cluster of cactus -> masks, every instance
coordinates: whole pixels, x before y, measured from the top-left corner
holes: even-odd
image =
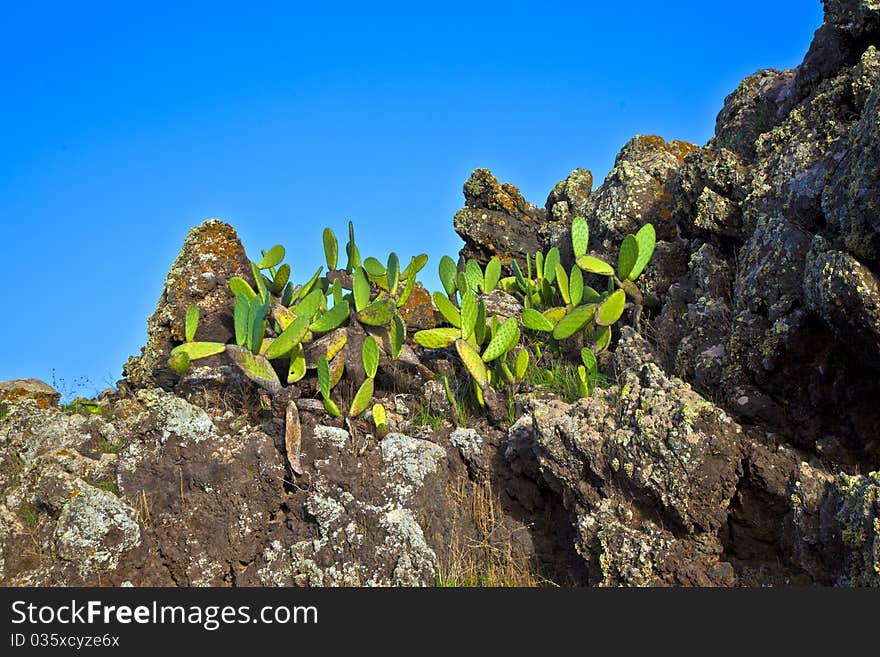
[[[285,389],[272,362],[281,360],[287,367],[286,384],[293,384],[303,379],[309,369],[317,369],[318,389],[323,397],[325,409],[334,416],[342,415],[330,393],[343,376],[345,362],[342,353],[353,332],[363,338],[361,355],[366,377],[350,404],[348,415],[353,417],[365,413],[372,399],[381,349],[393,360],[400,356],[406,337],[406,327],[399,311],[409,298],[417,281],[417,275],[428,260],[424,254],[413,257],[406,268],[401,270],[398,256],[392,252],[384,265],[373,257],[362,260],[354,238],[353,226],[349,222],[349,239],[345,249],[348,259],[345,269],[338,269],[338,242],[331,228],[324,229],[323,240],[327,271],[321,266],[304,285],[294,286],[290,280],[291,266],[284,264],[285,250],[281,245],[274,246],[256,263],[250,263],[256,290],[243,278],[233,277],[228,283],[235,300],[234,310],[235,344],[194,341],[200,312],[194,304],[188,308],[185,325],[185,342],[172,350],[169,365],[179,373],[185,372],[191,361],[225,352],[246,376],[274,395]],[[385,410],[374,407],[373,414],[378,424],[384,424]]]
[[[526,274],[517,263],[513,263],[514,276],[502,282],[506,289],[520,298],[524,307],[522,318],[523,326],[555,344],[579,336],[595,354],[607,348],[611,338],[611,328],[621,317],[628,303],[634,306],[637,314],[642,302],[642,296],[635,284],[653,254],[656,242],[655,230],[651,224],[646,224],[635,234],[627,235],[620,247],[617,268],[588,253],[589,231],[587,222],[581,217],[576,217],[572,223],[571,236],[575,263],[569,272],[562,266],[558,249],[552,247],[545,257],[540,251],[535,254],[535,278],[532,278],[531,258],[527,257]],[[585,283],[584,274],[607,277],[607,287],[601,292]]]
[[[501,388],[523,378],[529,366],[529,350],[521,341],[520,325],[531,333],[529,343],[539,357],[545,345],[559,355],[564,341],[575,341],[580,347],[581,363],[578,367],[579,393],[589,397],[599,380],[596,354],[610,346],[612,327],[622,316],[628,303],[633,306],[636,322],[643,299],[635,283],[652,257],[657,240],[652,224],[646,224],[635,234],[627,235],[620,248],[617,268],[588,253],[589,229],[584,217],[575,217],[571,229],[574,264],[569,271],[562,264],[560,250],[554,246],[545,255],[540,251],[526,258],[525,268],[515,261],[511,263],[512,276],[501,278],[502,265],[497,257],[491,259],[483,271],[475,260],[468,260],[460,271],[450,257],[444,256],[439,265],[439,275],[446,294],[436,292],[433,298],[438,309],[450,326],[421,331],[413,339],[425,348],[444,348],[454,344],[460,358],[473,380],[481,403],[490,388]],[[485,302],[477,295],[490,293],[496,286],[517,298],[523,305],[522,316],[508,318],[501,322],[495,317],[487,317]],[[601,292],[585,283],[585,276],[607,276],[607,288]]]
[[[444,255],[439,264],[439,275],[446,294],[435,292],[432,299],[449,326],[423,330],[413,336],[414,341],[422,347],[436,349],[454,346],[458,355],[471,377],[478,402],[482,405],[488,405],[491,412],[497,410],[497,402],[494,390],[512,384],[523,378],[529,363],[529,351],[519,347],[521,335],[517,318],[512,317],[499,321],[498,317],[488,315],[485,301],[479,297],[493,291],[500,282],[502,269],[500,260],[495,256],[488,262],[484,271],[475,260],[467,260],[464,270],[459,271],[450,257]]]
[[[350,222],[345,269],[338,268],[339,246],[335,235],[329,227],[322,232],[326,267],[319,267],[304,285],[293,285],[283,246],[275,245],[250,267],[256,289],[242,277],[230,278],[229,288],[234,298],[234,344],[196,341],[200,310],[193,304],[187,309],[183,343],[172,350],[168,365],[180,374],[186,371],[192,361],[225,353],[249,378],[274,395],[305,378],[310,369],[316,370],[317,386],[327,412],[336,417],[343,414],[333,392],[348,367],[351,380],[361,382],[347,409],[348,417],[358,417],[370,409],[382,352],[392,361],[399,359],[406,348],[406,326],[399,311],[407,302],[428,259],[424,254],[413,257],[403,270],[397,255],[392,252],[384,263],[371,256],[362,260]],[[557,356],[579,350],[578,389],[580,396],[589,396],[599,383],[597,354],[609,346],[613,327],[630,305],[636,322],[643,299],[635,283],[652,257],[657,239],[651,223],[622,240],[616,267],[588,253],[589,229],[583,217],[575,217],[571,230],[574,266],[566,270],[557,247],[527,257],[524,266],[510,262],[511,275],[504,277],[502,262],[495,256],[483,268],[472,258],[461,269],[446,255],[439,261],[439,275],[444,291],[433,293],[433,301],[447,325],[416,332],[412,341],[426,349],[454,348],[471,380],[476,398],[496,419],[503,417],[497,392],[510,389],[525,378],[531,363],[538,364],[547,348]],[[501,318],[489,312],[485,298],[498,288],[514,296],[523,306],[519,316]],[[378,434],[385,430],[387,415],[381,404],[373,404],[372,415]],[[589,286],[600,277],[608,279],[606,285]],[[359,349],[358,358],[345,358],[346,353]],[[445,380],[447,395],[453,397]]]

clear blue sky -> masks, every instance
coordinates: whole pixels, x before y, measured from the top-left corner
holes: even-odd
[[[590,168],[600,183],[620,147],[634,134],[654,134],[702,143],[710,138],[722,100],[743,77],[763,67],[790,68],[800,63],[822,15],[820,1],[639,2],[443,3],[433,13],[413,13],[410,5],[374,5],[368,10],[333,2],[333,13],[314,11],[318,3],[229,3],[5,2],[0,23],[0,254],[7,293],[0,338],[0,380],[31,376],[56,381],[69,393],[91,394],[117,381],[126,358],[139,350],[166,273],[190,227],[211,216],[233,223],[252,257],[277,241],[289,247],[295,278],[303,279],[321,262],[320,232],[327,224],[342,232],[347,219],[354,220],[362,253],[375,255],[429,253],[430,282],[440,254],[455,254],[462,244],[452,229],[452,215],[462,204],[461,185],[475,167],[488,167],[501,179],[517,184],[529,200],[542,206],[552,185],[577,166]]]

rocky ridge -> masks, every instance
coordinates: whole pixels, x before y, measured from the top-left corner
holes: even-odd
[[[416,370],[386,395],[391,432],[380,440],[364,425],[333,420],[318,410],[302,410],[302,476],[289,469],[282,421],[251,384],[219,357],[202,361],[181,378],[165,366],[189,302],[200,306],[207,338],[225,343],[233,334],[228,278],[252,278],[245,253],[232,227],[212,219],[191,232],[166,281],[142,354],[128,361],[120,388],[79,409],[60,409],[56,391],[34,380],[0,383],[0,583],[8,585],[196,585],[309,586],[474,584],[645,585],[880,585],[880,411],[875,403],[880,369],[880,223],[877,212],[880,163],[880,7],[865,0],[825,0],[825,18],[801,67],[792,71],[762,71],[746,79],[724,102],[713,139],[703,147],[641,135],[626,143],[607,178],[594,191],[592,173],[578,168],[554,187],[542,209],[527,202],[518,190],[479,168],[464,185],[465,206],[453,219],[467,258],[511,260],[558,243],[564,255],[572,217],[586,217],[598,255],[610,256],[623,235],[650,221],[658,229],[658,249],[645,274],[646,315],[642,333],[621,329],[605,373],[613,385],[573,404],[537,390],[518,395],[519,415],[509,428],[477,419],[459,429],[443,418],[445,395]],[[450,372],[450,361],[425,362],[434,372]],[[418,322],[430,324],[431,310],[421,309]],[[427,413],[442,419],[432,426],[419,418]]]

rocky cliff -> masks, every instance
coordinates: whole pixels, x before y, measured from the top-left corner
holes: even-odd
[[[434,357],[381,384],[391,431],[379,440],[369,425],[332,419],[318,406],[302,403],[300,473],[291,470],[283,420],[271,401],[221,357],[206,359],[180,377],[166,366],[191,301],[199,305],[208,339],[226,342],[234,333],[227,281],[235,275],[254,282],[235,230],[215,220],[193,229],[169,274],[141,355],[128,361],[119,389],[62,409],[54,390],[34,380],[0,383],[0,583],[8,585],[530,585],[879,585],[880,579],[880,289],[880,6],[866,0],[825,0],[825,18],[802,65],[793,71],[764,70],[747,78],[724,102],[713,139],[704,147],[638,135],[623,147],[609,176],[594,190],[591,172],[578,168],[553,188],[543,209],[529,203],[513,185],[500,183],[483,168],[464,184],[465,206],[453,220],[465,243],[461,256],[485,262],[496,254],[506,263],[555,244],[565,248],[573,216],[585,216],[600,256],[648,221],[657,228],[658,246],[644,277],[645,310],[640,333],[623,327],[603,368],[611,385],[573,403],[539,390],[522,389],[509,427],[476,415],[455,424],[433,373],[455,375],[452,362]],[[406,315],[413,328],[432,324],[433,309],[423,293]],[[291,394],[307,401],[314,391],[302,388]]]

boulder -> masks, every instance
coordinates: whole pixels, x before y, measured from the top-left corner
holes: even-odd
[[[172,348],[184,341],[184,325],[188,306],[193,303],[199,307],[200,317],[197,339],[201,341],[230,342],[234,336],[233,306],[234,298],[228,287],[229,279],[236,276],[243,278],[254,286],[249,260],[235,231],[231,226],[216,219],[210,219],[190,231],[166,278],[160,299],[147,324],[147,341],[139,356],[130,358],[123,369],[127,387],[135,389],[157,386],[170,390],[179,378],[166,364]]]

